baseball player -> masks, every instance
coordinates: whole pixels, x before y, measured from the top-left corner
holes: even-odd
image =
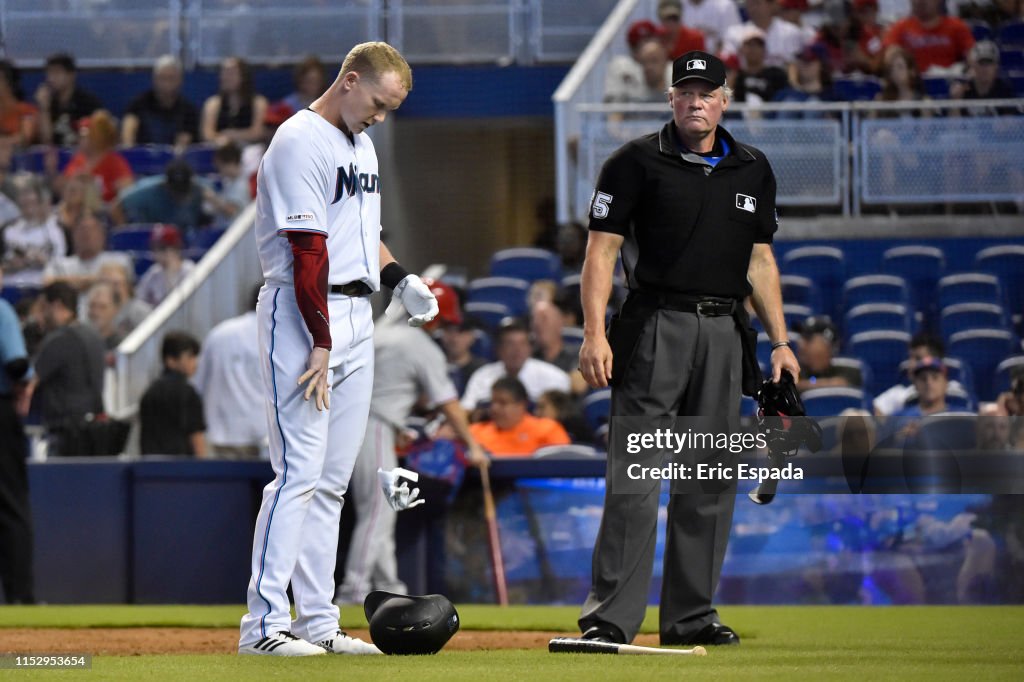
[[[437,315],[437,301],[420,279],[403,270],[380,239],[381,183],[374,146],[364,131],[401,105],[412,86],[411,70],[402,56],[388,44],[375,42],[356,45],[346,57],[335,81],[316,101],[281,125],[260,165],[257,180],[256,238],[265,282],[257,306],[262,373],[266,392],[270,455],[276,477],[265,489],[255,528],[247,613],[241,620],[239,653],[290,656],[330,653],[380,654],[376,647],[345,634],[338,626],[339,611],[332,602],[341,504],[365,432],[373,380],[374,361],[370,296],[383,282],[411,315],[409,323],[418,327]],[[286,589],[291,583],[297,617],[292,622]]]
[[[366,436],[349,485],[357,518],[347,558],[345,576],[334,601],[339,604],[361,603],[372,589],[405,594],[408,588],[398,579],[394,537],[397,512],[378,491],[378,469],[391,470],[397,466],[396,433],[403,431],[407,420],[420,395],[424,394],[430,406],[437,406],[467,445],[469,458],[474,464],[487,463],[486,455],[472,436],[455,387],[447,373],[447,362],[442,350],[428,333],[441,325],[459,325],[462,321],[457,294],[444,282],[427,279],[426,283],[438,301],[439,314],[433,321],[417,330],[402,324],[378,324],[374,333],[375,361],[376,367]]]

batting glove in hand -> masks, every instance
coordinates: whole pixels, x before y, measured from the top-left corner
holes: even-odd
[[[399,304],[405,307],[410,316],[408,324],[413,327],[420,327],[434,319],[438,313],[438,306],[436,298],[420,277],[414,274],[409,274],[394,288],[392,300],[386,312],[387,317],[394,317],[397,313]]]
[[[414,488],[410,490],[407,482],[401,479],[408,479],[413,482],[418,482],[418,473],[399,467],[397,467],[390,471],[386,471],[378,467],[377,471],[378,479],[382,487],[382,491],[389,505],[396,511],[401,511],[425,503],[425,499],[419,499],[419,488]]]

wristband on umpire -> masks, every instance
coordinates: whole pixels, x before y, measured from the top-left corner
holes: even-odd
[[[381,283],[394,290],[402,280],[410,274],[397,262],[393,261],[384,267],[380,273]]]
[[[789,348],[791,344],[787,341],[779,341],[772,344],[771,349],[773,351],[776,349],[783,347]]]

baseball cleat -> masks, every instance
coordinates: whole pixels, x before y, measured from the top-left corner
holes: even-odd
[[[355,655],[382,655],[382,653],[377,647],[358,638],[351,637],[343,631],[339,629],[332,637],[321,641],[317,642],[317,646],[328,653],[336,654]]]
[[[315,645],[300,638],[287,631],[280,631],[261,639],[254,643],[239,646],[239,655],[300,656],[310,656],[321,655],[325,653],[324,647]]]

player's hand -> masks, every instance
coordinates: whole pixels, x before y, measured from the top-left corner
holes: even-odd
[[[787,346],[780,346],[772,351],[771,356],[772,376],[772,380],[777,383],[781,380],[781,371],[784,369],[788,370],[793,377],[795,381],[799,380],[800,370],[799,363],[791,349]]]
[[[605,336],[586,336],[579,352],[579,368],[587,384],[593,388],[602,388],[608,386],[612,371],[613,354]]]
[[[384,495],[389,505],[396,511],[401,511],[425,503],[425,499],[419,499],[419,488],[409,489],[408,483],[404,479],[414,482],[418,482],[418,473],[399,467],[388,472],[378,467],[377,474]]]
[[[438,305],[435,297],[420,277],[414,274],[409,274],[394,289],[392,301],[385,314],[392,318],[396,312],[398,303],[405,307],[410,316],[408,324],[414,327],[420,327],[434,319],[438,313]]]
[[[298,385],[306,384],[304,395],[304,400],[308,401],[311,396],[315,396],[315,402],[318,412],[330,408],[330,394],[328,384],[328,370],[330,351],[324,348],[314,347],[307,362],[308,370],[298,379]]]

